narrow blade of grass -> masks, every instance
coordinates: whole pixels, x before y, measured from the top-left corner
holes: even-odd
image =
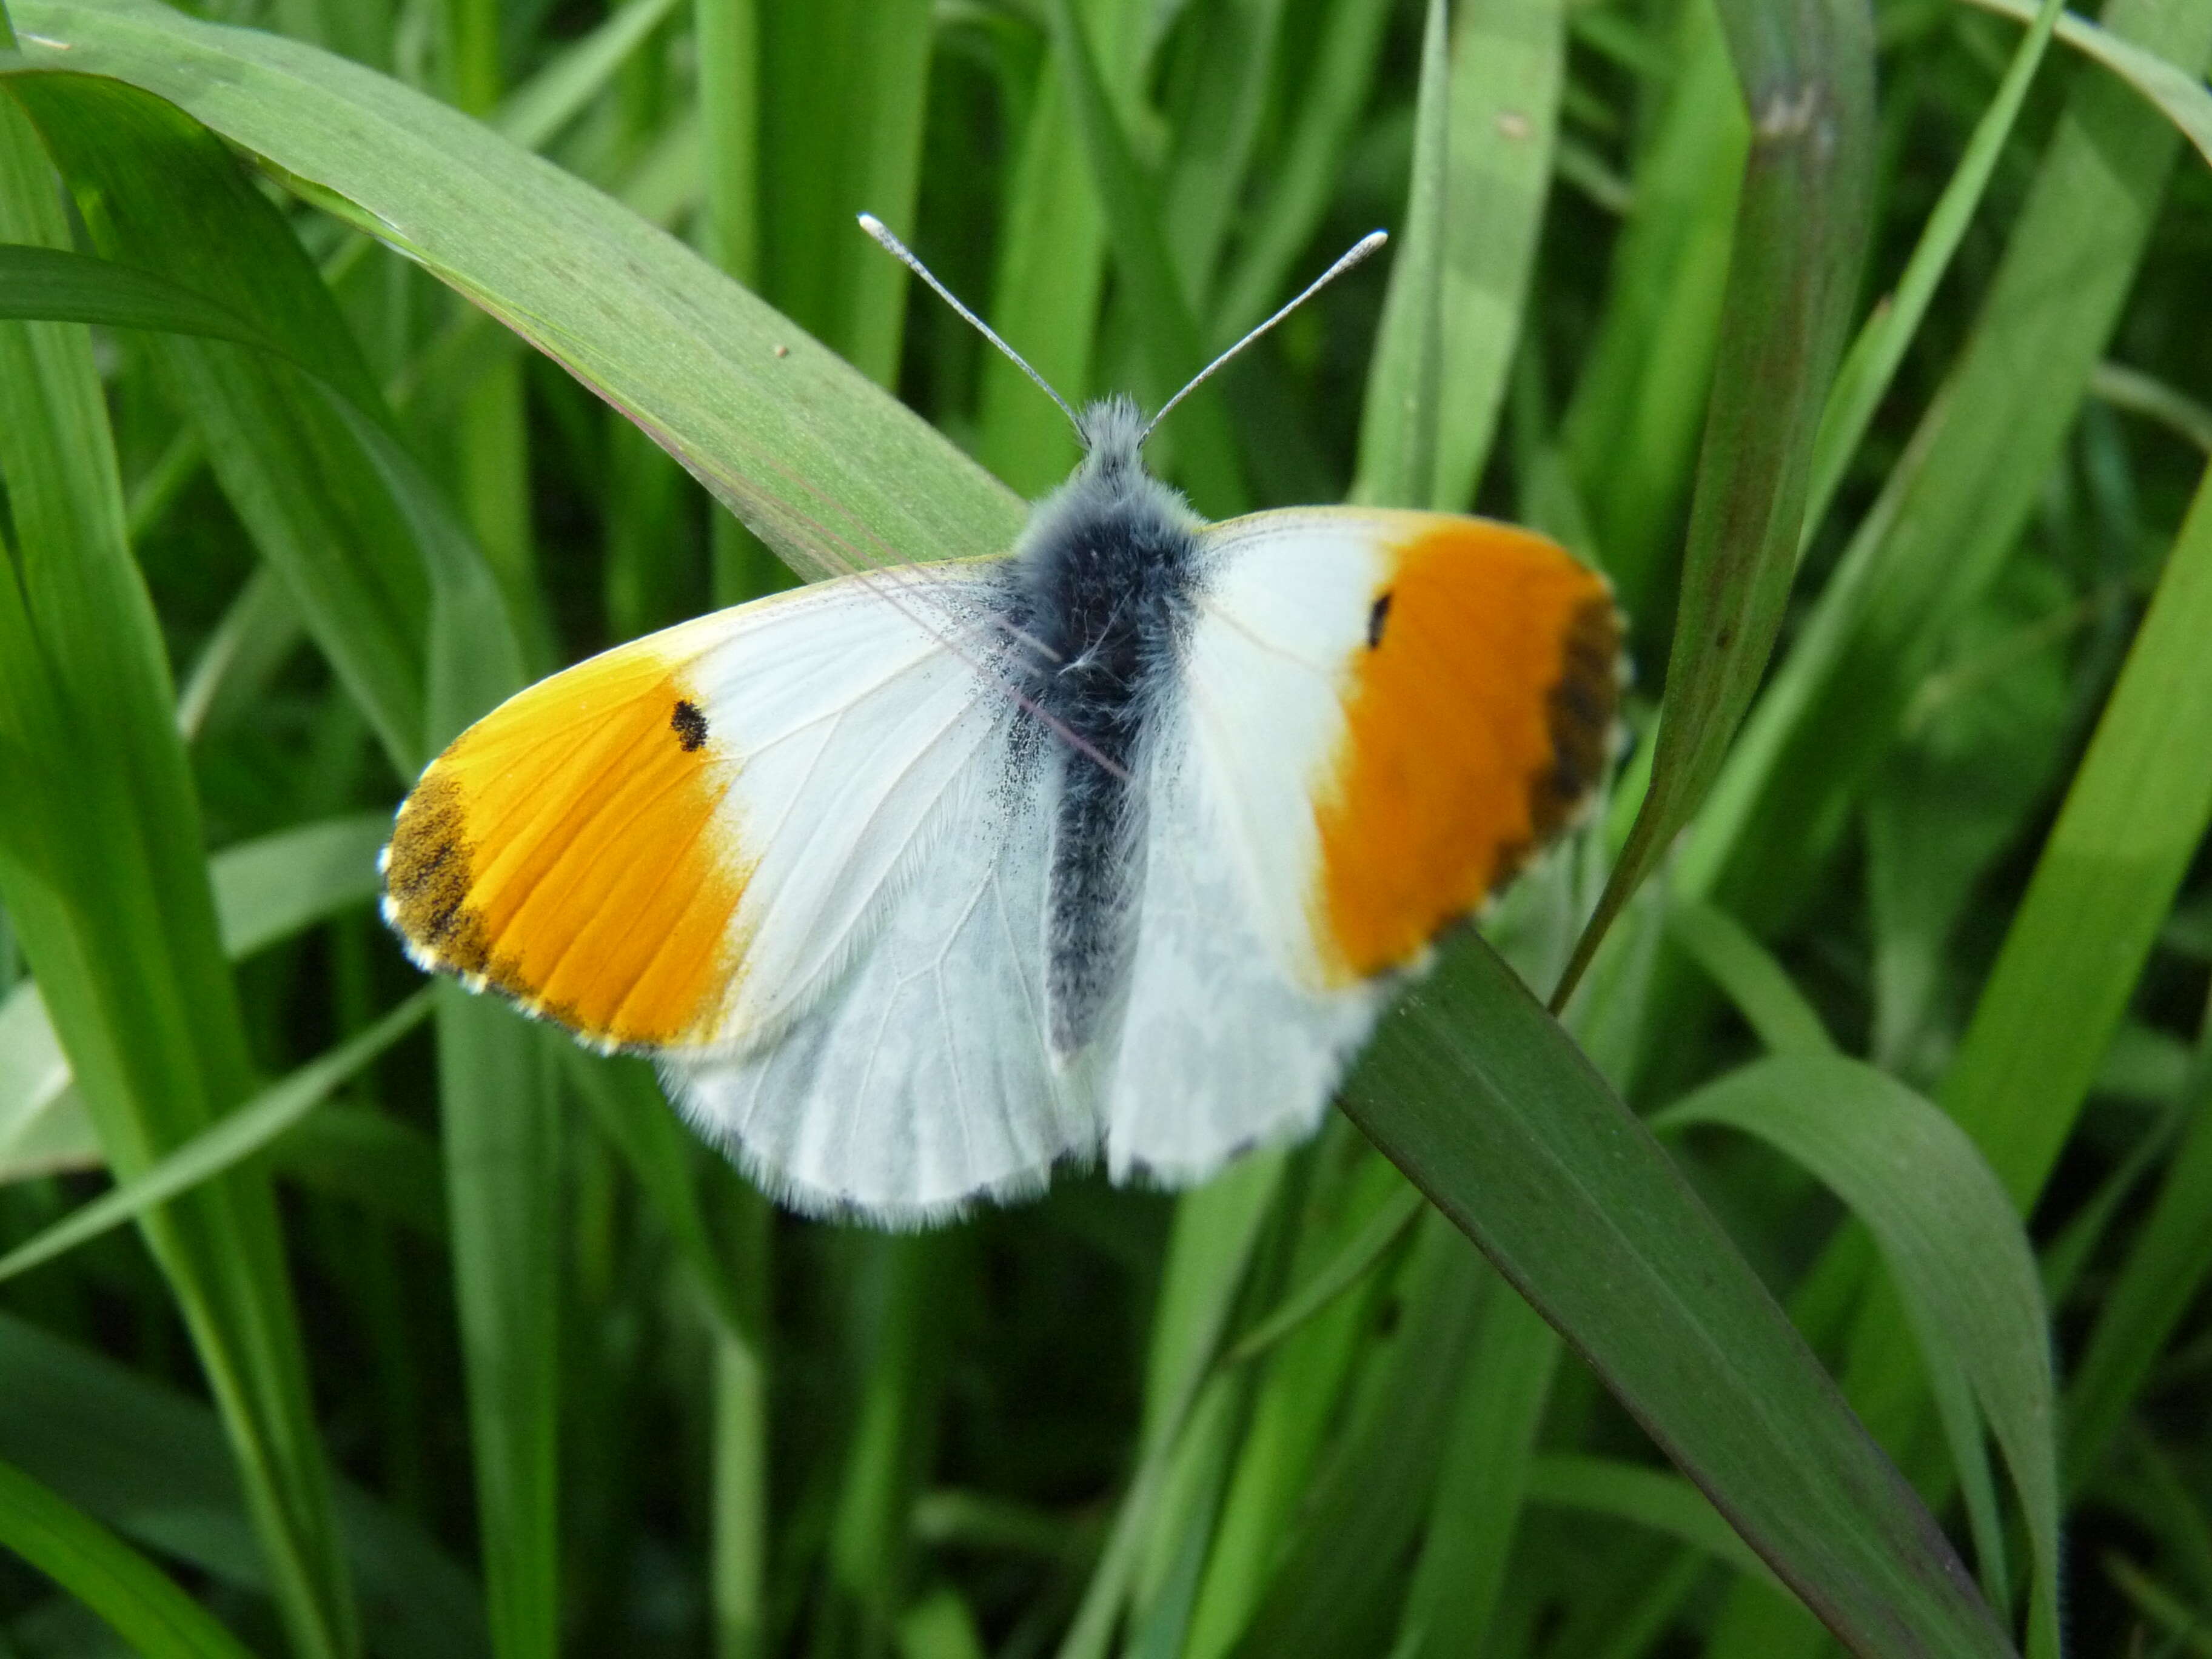
[[[1539,238],[1547,205],[1565,52],[1565,10],[1551,0],[1462,0],[1453,23],[1448,174],[1444,212],[1439,404],[1433,504],[1456,511],[1471,504],[1488,454],[1522,329]]]
[[[1838,371],[1816,437],[1801,542],[1808,541],[1825,516],[1844,471],[1887,392],[1978,207],[2063,6],[2063,0],[2043,0],[1935,208],[1893,293],[1865,323]]]
[[[1190,378],[1205,368],[1209,356],[1168,244],[1157,185],[1137,161],[1074,0],[1052,0],[1053,44],[1067,72],[1071,105],[1118,269],[1129,290],[1132,313],[1151,374],[1151,405],[1158,409]],[[1216,518],[1243,512],[1249,500],[1229,420],[1217,386],[1210,384],[1193,393],[1174,416],[1178,469],[1199,510]]]
[[[989,316],[994,326],[1063,397],[1078,404],[1094,390],[1094,357],[1106,265],[1106,222],[1073,108],[1075,71],[1050,33],[1017,148],[1001,216]],[[1079,454],[1075,434],[1049,413],[1037,390],[1012,363],[987,349],[981,372],[978,453],[985,464],[1024,496],[1040,496],[1063,481]],[[1133,82],[1152,11],[1143,0],[1088,0],[1083,13],[1103,76],[1117,95]]]
[[[1728,321],[1717,362],[1649,788],[1631,832],[1553,1000],[1562,1007],[1620,909],[1705,799],[1764,674],[1790,589],[1819,418],[1849,320],[1870,204],[1873,102],[1872,18],[1854,0],[1803,0],[1778,15],[1731,0],[1721,12],[1753,126],[1723,317]]]
[[[1528,1473],[1528,1491],[1529,1503],[1611,1516],[1670,1535],[1728,1564],[1741,1574],[1779,1586],[1765,1561],[1751,1551],[1696,1487],[1680,1478],[1654,1468],[1586,1454],[1548,1453],[1535,1457]]]
[[[1820,1017],[1773,957],[1739,923],[1716,907],[1692,902],[1668,908],[1668,933],[1729,997],[1767,1048],[1776,1054],[1815,1057],[1840,1052]]]
[[[1655,652],[1667,626],[1664,597],[1673,569],[1672,553],[1704,424],[1749,130],[1724,40],[1711,0],[1689,0],[1674,23],[1674,72],[1636,157],[1633,204],[1613,256],[1603,316],[1565,415],[1560,434],[1572,479],[1590,514],[1600,561],[1614,582],[1641,655]]]
[[[1943,1089],[1943,1103],[1978,1144],[2023,1208],[2041,1188],[2087,1096],[2090,1080],[2212,817],[2212,655],[2203,646],[2212,635],[2212,471],[2209,471],[2169,554],[2156,592],[2040,858]]]
[[[1464,1652],[1491,1632],[1528,1488],[1534,1451],[1562,1347],[1559,1334],[1520,1297],[1500,1292],[1487,1297],[1476,1332],[1454,1421],[1442,1442],[1438,1477],[1419,1557],[1401,1613],[1398,1650],[1414,1659]]]
[[[0,1282],[13,1278],[147,1212],[238,1164],[293,1127],[340,1086],[430,1012],[427,991],[412,997],[367,1030],[291,1073],[108,1192],[73,1211],[65,1218],[0,1256]]]
[[[2158,107],[2207,161],[2212,164],[2212,94],[2201,78],[2156,49],[2148,49],[2112,30],[2067,10],[2057,20],[2058,37],[2111,71]],[[2028,22],[2037,15],[2027,0],[1969,0],[1971,3]]]
[[[9,1407],[0,1417],[0,1455],[148,1550],[182,1561],[222,1585],[259,1594],[270,1589],[270,1567],[256,1540],[222,1424],[207,1406],[10,1315],[0,1314],[0,1377]],[[483,1659],[483,1611],[472,1580],[413,1522],[341,1478],[336,1486],[336,1511],[343,1544],[362,1585],[368,1647],[386,1659]]]
[[[284,222],[213,135],[141,92],[101,81],[28,76],[22,86],[104,253],[115,262],[105,281],[132,285],[137,327],[165,329],[148,344],[204,439],[213,468],[264,557],[283,581],[317,643],[404,775],[422,763],[422,635],[428,605],[422,569],[384,493],[349,454],[352,446],[324,403],[319,379],[363,408],[382,411],[375,385],[315,271]],[[181,337],[200,312],[250,319],[268,355]]]
[[[1673,873],[1678,891],[1718,899],[1756,932],[1790,912],[1832,851],[1851,801],[1891,743],[1904,711],[1957,620],[1989,587],[2033,511],[2135,276],[2179,142],[2168,125],[2107,77],[2077,80],[1962,355],[1778,671]],[[2202,63],[2212,46],[2212,4],[2112,0],[2106,27],[2179,62]]]
[[[1282,1176],[1282,1153],[1249,1157],[1180,1200],[1153,1326],[1136,1466],[1101,1556],[1059,1652],[1060,1659],[1103,1659],[1109,1646],[1165,1487],[1174,1450],[1224,1340],[1258,1235]]]
[[[2077,1490],[2099,1467],[2148,1374],[2212,1270],[2212,1035],[2202,1039],[2183,1100],[2190,1126],[2118,1273],[2106,1296],[2069,1382],[2066,1401],[2069,1486]]]
[[[1452,76],[1444,0],[1429,0],[1425,11],[1413,157],[1403,222],[1390,252],[1392,268],[1376,343],[1370,354],[1352,499],[1362,501],[1416,508],[1438,506],[1437,466],[1443,343],[1443,282],[1449,227]]]
[[[1325,1659],[1328,1656],[1387,1650],[1401,1579],[1377,1565],[1401,1560],[1420,1532],[1437,1474],[1436,1448],[1449,1439],[1466,1364],[1485,1301],[1504,1291],[1441,1218],[1431,1216],[1419,1231],[1402,1283],[1403,1312],[1387,1346],[1373,1360],[1380,1370],[1366,1411],[1305,1501],[1303,1522],[1234,1653],[1244,1659]]]
[[[102,1526],[11,1465],[0,1462],[0,1543],[45,1573],[96,1613],[137,1653],[149,1659],[248,1659],[248,1651],[229,1632],[160,1571]]]
[[[1229,345],[1267,315],[1286,289],[1292,270],[1320,228],[1362,106],[1370,94],[1384,25],[1391,9],[1387,0],[1337,0],[1327,14],[1308,73],[1291,104],[1291,128],[1278,164],[1270,170],[1252,228],[1221,285],[1221,298],[1213,315],[1210,343],[1218,349]]]

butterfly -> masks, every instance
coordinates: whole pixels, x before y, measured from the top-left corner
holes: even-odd
[[[1607,765],[1621,672],[1621,623],[1605,580],[1535,532],[1468,516],[1366,507],[1291,507],[1206,524],[1143,465],[1148,424],[1121,398],[1075,411],[1045,387],[1078,426],[1084,458],[1004,557],[859,572],[703,617],[607,651],[523,690],[471,726],[430,765],[400,808],[383,859],[384,914],[417,964],[498,993],[599,1048],[651,1055],[681,1114],[783,1204],[810,1213],[907,1227],[1042,1189],[1056,1164],[1103,1157],[1116,1181],[1195,1183],[1244,1148],[1308,1134],[1388,1000],[1431,960],[1437,937],[1475,910],[1577,812]],[[1007,354],[1015,356],[878,223],[862,223]],[[1372,248],[1357,246],[1306,294]]]

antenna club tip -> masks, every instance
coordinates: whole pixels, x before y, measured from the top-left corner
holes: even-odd
[[[871,212],[862,211],[856,216],[858,224],[872,236],[884,229],[882,222]]]
[[[1356,246],[1355,252],[1370,252],[1386,244],[1389,239],[1389,233],[1385,230],[1378,228],[1364,236]]]

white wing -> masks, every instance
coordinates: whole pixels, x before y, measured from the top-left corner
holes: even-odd
[[[672,1092],[696,1128],[729,1150],[775,1197],[812,1213],[849,1214],[896,1227],[928,1224],[982,1197],[1002,1198],[1042,1188],[1055,1160],[1094,1151],[1100,1129],[1085,1094],[1056,1076],[1048,1048],[1044,982],[1047,811],[1013,749],[1013,723],[1002,716],[976,723],[988,728],[925,805],[916,802],[861,941],[848,946],[836,980],[763,1043],[723,1060],[665,1062]]]
[[[740,607],[621,647],[529,689],[475,726],[428,770],[402,812],[387,856],[387,913],[420,962],[495,988],[599,1044],[653,1054],[686,1116],[787,1201],[895,1224],[929,1219],[972,1195],[1040,1184],[1063,1152],[1096,1147],[1096,1120],[1052,1078],[1042,1005],[1045,827],[1041,765],[993,661],[1006,646],[994,625],[1000,580],[989,568],[939,565],[846,579]]]
[[[994,594],[953,568],[917,594],[913,571],[891,599],[866,585],[842,595],[836,625],[774,630],[702,665],[697,678],[710,709],[725,708],[743,756],[744,842],[759,849],[735,921],[746,948],[730,1017],[736,1041],[713,1056],[668,1055],[663,1073],[687,1118],[784,1202],[817,1213],[848,1213],[888,1225],[920,1225],[976,1199],[1042,1188],[1055,1159],[1095,1147],[1098,1129],[1087,1103],[1056,1081],[1047,1044],[1042,979],[1048,823],[1035,745],[1020,744],[1017,706],[987,665],[1000,645],[985,614]]]

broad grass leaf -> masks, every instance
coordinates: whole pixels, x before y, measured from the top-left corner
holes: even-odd
[[[794,568],[812,576],[878,564],[1003,551],[1020,527],[1021,504],[923,422],[690,251],[573,177],[513,146],[452,108],[364,68],[281,37],[206,23],[131,0],[58,4],[15,6],[23,69],[112,76],[167,98],[276,170],[289,184],[414,258],[520,333],[652,434]]]
[[[1905,1296],[1927,1316],[1916,1320],[1921,1341],[1940,1344],[1939,1359],[1962,1370],[2004,1454],[2025,1512],[2038,1565],[2031,1652],[2057,1653],[2059,1510],[2055,1395],[2049,1326],[2034,1260],[2009,1200],[1960,1127],[1923,1097],[1872,1067],[1842,1058],[1776,1057],[1755,1063],[1697,1091],[1654,1120],[1660,1131],[1722,1124],[1767,1139],[1828,1184],[1871,1229]]]
[[[198,807],[177,727],[163,646],[143,580],[124,538],[125,514],[102,386],[82,325],[0,323],[0,458],[18,537],[10,649],[17,674],[44,686],[9,700],[27,774],[11,793],[9,814],[27,842],[0,859],[0,887],[110,1162],[128,1176],[217,1120],[251,1091],[252,1073],[240,1009],[219,942],[200,845]],[[327,1470],[315,1432],[278,1221],[265,1174],[238,1170],[143,1222],[239,1449],[246,1492],[276,1573],[276,1599],[292,1638],[307,1655],[346,1656],[358,1646],[350,1585],[336,1543]],[[0,100],[0,240],[66,247],[70,236],[46,153],[12,87]],[[100,732],[101,765],[82,765],[85,733]]]
[[[1639,1123],[1486,946],[1469,939],[1393,1012],[1347,1086],[1344,1108],[1577,1349],[1683,1471],[1839,1638],[1860,1653],[2008,1653],[2011,1650],[1927,1512],[1853,1417],[1779,1309]]]

